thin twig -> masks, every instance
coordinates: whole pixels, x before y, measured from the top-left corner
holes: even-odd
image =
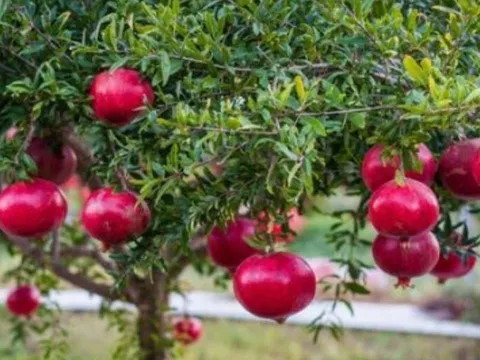
[[[35,119],[33,115],[31,115],[28,130],[24,140],[18,151],[15,156],[14,160],[15,164],[18,164],[19,158],[22,153],[27,149],[31,142],[34,136],[35,130]]]
[[[330,111],[318,112],[292,112],[299,116],[325,116],[338,115],[354,113],[369,112],[381,111],[388,110],[398,110],[400,107],[393,105],[379,105],[381,106],[376,106],[356,108],[347,109]]]
[[[115,170],[116,176],[123,190],[127,191],[129,190],[128,181],[125,174],[124,170],[118,166],[118,164],[115,165]],[[108,143],[113,156],[115,155],[116,151],[115,145],[111,138],[111,134],[110,130],[107,136],[107,141]]]
[[[13,51],[8,47],[0,43],[0,49],[4,49],[6,51],[11,55],[18,59],[33,69],[36,70],[39,68],[32,62],[19,55]]]

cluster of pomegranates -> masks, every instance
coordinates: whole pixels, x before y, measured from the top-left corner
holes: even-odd
[[[250,245],[249,240],[261,233],[266,233],[274,238],[275,242],[291,241],[291,237],[285,235],[278,224],[264,221],[270,217],[262,213],[258,219],[239,217],[225,224],[224,228],[215,227],[208,236],[208,248],[209,254],[214,263],[230,271],[233,276],[233,285],[236,298],[250,313],[260,317],[274,320],[280,323],[284,322],[288,317],[304,309],[314,299],[316,288],[316,277],[308,263],[300,256],[287,252],[265,252]],[[289,228],[299,226],[300,222],[298,212],[294,210],[289,212]]]
[[[373,227],[380,233],[374,240],[372,248],[373,257],[380,269],[398,279],[397,286],[410,286],[410,279],[430,273],[438,277],[440,281],[465,275],[472,269],[476,261],[475,257],[468,257],[465,263],[455,251],[441,256],[439,242],[431,231],[439,220],[440,209],[437,197],[430,187],[434,181],[437,171],[436,161],[432,153],[424,144],[419,144],[417,158],[422,166],[420,171],[407,171],[398,178],[396,174],[400,171],[401,161],[397,155],[387,160],[382,159],[383,146],[379,145],[372,147],[367,153],[363,161],[361,170],[364,183],[373,193],[368,205],[368,215]],[[451,145],[441,157],[438,172],[443,185],[454,197],[465,200],[480,199],[480,164],[480,138],[464,141]]]
[[[0,229],[9,235],[26,238],[40,238],[56,230],[63,224],[68,210],[66,200],[59,186],[74,176],[77,166],[77,159],[75,151],[67,145],[55,142],[48,138],[34,137],[29,144],[26,151],[35,163],[37,168],[32,180],[16,182],[2,190],[0,194]],[[90,194],[82,210],[81,218],[83,226],[91,236],[101,241],[105,249],[125,242],[142,234],[147,228],[150,218],[150,212],[146,203],[140,200],[136,194],[128,191],[116,192],[107,186]],[[144,104],[153,103],[153,91],[149,83],[143,80],[137,71],[126,69],[118,69],[112,72],[102,72],[93,79],[90,92],[94,114],[99,119],[115,126],[124,126],[130,123],[140,112]],[[29,316],[37,310],[39,303],[38,291],[33,286],[23,285],[13,290],[9,297],[7,304],[12,313],[21,316]],[[8,133],[9,139],[15,137],[15,131]]]

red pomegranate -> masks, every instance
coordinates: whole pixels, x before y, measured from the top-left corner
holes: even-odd
[[[59,185],[64,183],[73,175],[76,170],[77,164],[77,158],[73,149],[67,145],[51,146],[45,139],[37,138],[33,138],[27,149],[27,152],[36,164],[38,172],[37,176],[44,179],[49,180]]]
[[[309,305],[315,296],[316,288],[316,279],[314,273],[306,261],[295,254],[282,252],[262,255],[260,254],[249,257],[236,270],[233,281],[235,296],[245,309],[259,317],[271,319],[281,323],[285,321],[289,316],[299,312]]]
[[[381,145],[376,145],[368,150],[363,160],[361,172],[363,181],[369,190],[374,191],[385,183],[394,179],[395,178],[395,174],[400,165],[401,161],[400,157],[396,156],[386,161],[382,161],[382,154],[385,148]],[[421,172],[410,170],[405,173],[406,177],[414,179],[430,186],[434,181],[437,165],[433,155],[426,145],[419,143],[417,157],[423,167]]]
[[[122,68],[111,71],[105,71],[95,76],[90,89],[90,95],[93,99],[92,106],[96,117],[101,120],[111,125],[118,126],[124,126],[132,122],[140,112],[145,103],[153,104],[154,100],[154,92],[149,82],[142,79],[141,75],[138,71]]]
[[[476,138],[459,142],[452,145],[447,148],[440,159],[439,168],[439,175],[444,187],[456,198],[464,200],[471,200],[480,199],[480,186],[475,177],[480,175],[480,163],[478,163],[478,154],[480,150],[480,138]]]
[[[454,252],[449,252],[451,253],[441,255],[437,263],[430,273],[438,278],[439,283],[445,283],[449,279],[462,277],[466,275],[473,270],[477,260],[475,256],[469,256],[466,258],[466,262],[464,262],[461,256]]]
[[[277,223],[269,224],[269,217],[264,211],[259,215],[257,219],[257,231],[262,232],[267,232],[273,235],[276,243],[290,243],[295,240],[295,234],[299,233],[303,229],[305,225],[305,218],[301,215],[299,213],[297,208],[293,208],[288,211],[288,226],[291,231],[284,231],[281,224]]]
[[[67,214],[67,204],[64,196],[58,186],[51,182],[46,180],[37,178],[32,181],[18,182],[5,188],[0,194],[0,228],[7,233],[21,237],[41,237],[61,226]]]
[[[208,252],[213,262],[218,265],[228,269],[233,273],[237,267],[244,260],[250,256],[260,252],[246,242],[255,235],[256,227],[255,221],[244,217],[239,217],[227,223],[224,230],[217,226],[211,231],[208,237]]]
[[[201,337],[203,333],[203,327],[202,323],[199,319],[190,317],[183,317],[179,318],[173,319],[173,331],[174,339],[179,342],[185,345],[189,345],[198,341]]]
[[[409,287],[411,278],[421,276],[430,272],[438,261],[440,254],[440,248],[437,239],[432,233],[428,232],[408,239],[400,239],[379,235],[374,239],[372,250],[373,257],[379,268],[388,274],[397,277],[398,281],[395,287]]]
[[[138,198],[137,195],[129,191],[115,192],[110,188],[102,188],[91,193],[82,210],[81,216],[81,220],[84,227],[89,234],[103,243],[105,250],[109,249],[113,245],[124,243],[130,239],[139,236],[145,232],[151,217],[150,211],[146,203]]]
[[[399,237],[409,237],[430,231],[435,225],[439,218],[439,205],[436,196],[428,186],[418,181],[406,178],[404,184],[397,184],[395,180],[388,182],[375,191],[369,202],[368,209],[369,218],[372,224],[379,233],[386,236]]]
[[[7,308],[13,315],[18,316],[29,317],[33,315],[38,309],[40,305],[41,301],[41,296],[37,288],[31,285],[22,285],[12,290],[9,294],[7,298],[6,304]]]

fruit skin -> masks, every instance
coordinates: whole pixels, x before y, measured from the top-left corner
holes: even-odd
[[[141,112],[141,108],[146,103],[153,104],[154,100],[154,92],[149,82],[143,79],[138,71],[124,68],[120,68],[111,72],[105,71],[95,76],[90,88],[90,95],[93,99],[92,106],[95,116],[99,119],[111,125],[118,126],[124,126],[132,122],[137,115]]]
[[[6,304],[7,308],[12,314],[16,316],[29,317],[33,315],[37,311],[40,306],[41,300],[41,296],[37,288],[31,285],[22,285],[12,290],[9,294],[7,298]]]
[[[410,287],[410,278],[422,276],[430,272],[434,267],[440,256],[440,249],[439,244],[434,234],[429,232],[403,240],[395,238],[378,235],[373,242],[372,251],[373,257],[375,262],[379,268],[388,274],[397,277],[398,281],[395,287]]]
[[[175,340],[185,345],[189,345],[196,342],[200,339],[203,334],[203,327],[202,323],[199,319],[191,317],[183,317],[177,318],[172,320],[173,326],[173,335]]]
[[[384,150],[384,146],[379,144],[374,146],[368,150],[363,160],[361,170],[362,178],[365,184],[370,191],[374,191],[388,181],[394,180],[396,172],[400,165],[401,161],[400,157],[396,156],[388,160],[384,163],[381,158]],[[425,144],[419,144],[418,149],[417,158],[423,166],[422,171],[419,172],[412,170],[405,172],[405,176],[421,182],[429,186],[434,182],[437,167],[436,160],[431,152]]]
[[[27,152],[36,164],[38,172],[36,176],[53,182],[60,185],[67,181],[75,172],[77,167],[77,158],[76,154],[72,148],[66,145],[61,145],[59,149],[55,149],[50,146],[47,141],[41,138],[33,138],[28,147]]]
[[[480,176],[480,165],[478,157],[480,149],[480,138],[476,138],[455,143],[448,147],[441,156],[438,173],[444,187],[455,197],[462,200],[471,200],[480,199],[480,184],[476,181],[475,176]]]
[[[55,183],[46,180],[37,178],[32,181],[18,182],[7,187],[0,194],[0,228],[7,233],[13,235],[21,237],[41,237],[54,230],[60,227],[64,221],[67,214],[67,203],[61,191]]]
[[[409,237],[430,231],[435,225],[439,218],[439,204],[436,196],[428,186],[415,180],[406,178],[404,185],[399,185],[393,180],[383,185],[373,193],[368,205],[368,212],[369,218],[372,224],[379,233],[386,236],[399,237]]]
[[[213,228],[208,237],[208,253],[213,262],[218,265],[226,268],[233,273],[240,263],[248,257],[259,253],[259,250],[249,245],[246,240],[254,236],[256,231],[256,221],[243,217],[238,217],[233,221],[229,221],[223,230],[218,226]]]
[[[140,201],[135,193],[128,191],[116,192],[112,189],[108,187],[93,191],[84,205],[81,215],[81,221],[86,231],[93,237],[99,240],[103,243],[105,250],[109,249],[112,245],[122,244],[131,238],[143,234],[150,222],[151,214],[147,205],[144,201]]]
[[[461,256],[453,252],[449,252],[451,253],[441,255],[437,263],[430,273],[438,278],[439,283],[445,283],[449,279],[462,277],[466,275],[473,270],[477,260],[475,256],[468,256],[465,264]]]
[[[284,322],[289,316],[299,312],[309,305],[315,296],[316,288],[316,280],[314,272],[305,260],[295,254],[284,252],[279,252],[263,255],[259,254],[249,257],[237,268],[233,281],[235,296],[245,309],[256,316],[274,320],[280,323]]]

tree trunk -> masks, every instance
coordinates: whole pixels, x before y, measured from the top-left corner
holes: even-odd
[[[168,329],[168,325],[165,313],[168,309],[169,286],[167,278],[162,274],[155,274],[153,284],[146,285],[142,292],[141,302],[137,305],[139,314],[138,317],[138,333],[140,348],[142,352],[142,360],[168,360],[169,341],[166,337],[166,332]]]

